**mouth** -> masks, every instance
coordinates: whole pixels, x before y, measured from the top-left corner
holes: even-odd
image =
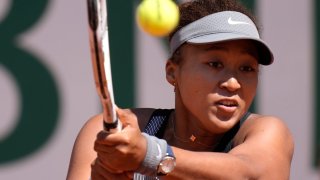
[[[237,101],[228,99],[223,99],[225,100],[220,100],[215,103],[218,108],[218,109],[223,110],[223,111],[232,113],[233,112],[237,109],[239,104],[238,103]]]

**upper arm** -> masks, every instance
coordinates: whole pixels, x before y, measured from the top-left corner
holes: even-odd
[[[293,154],[294,149],[294,145],[292,137],[290,132],[286,125],[279,119],[274,117],[261,117],[248,122],[247,127],[243,129],[243,132],[238,132],[243,136],[240,141],[238,138],[238,145],[229,152],[230,154],[235,156],[241,159],[254,168],[252,169],[253,173],[257,175],[259,179],[289,179],[291,162]]]
[[[75,141],[70,161],[68,173],[67,178],[69,180],[82,180],[80,179],[86,180],[90,177],[91,171],[91,164],[94,160],[96,157],[96,153],[94,150],[94,142],[96,138],[96,136],[102,129],[102,117],[103,116],[99,115],[92,118],[83,126],[78,135]]]

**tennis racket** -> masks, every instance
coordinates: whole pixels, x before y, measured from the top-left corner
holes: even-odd
[[[121,129],[121,124],[118,120],[117,115],[115,109],[113,89],[111,71],[111,66],[109,48],[108,28],[107,17],[107,4],[106,0],[87,0],[88,13],[89,29],[89,35],[91,54],[92,63],[95,83],[98,94],[99,95],[103,110],[103,122],[104,130],[108,132],[112,132],[117,131]]]

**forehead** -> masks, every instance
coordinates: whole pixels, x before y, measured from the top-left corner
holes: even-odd
[[[214,43],[202,44],[195,44],[189,43],[185,44],[183,49],[185,49],[181,51],[190,52],[191,50],[194,54],[196,52],[203,53],[213,51],[222,51],[233,52],[246,53],[256,57],[258,56],[258,50],[254,41],[250,40],[233,40],[231,41],[226,41]]]

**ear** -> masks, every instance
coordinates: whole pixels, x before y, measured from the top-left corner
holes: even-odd
[[[176,73],[178,65],[170,60],[167,60],[165,68],[166,68],[166,78],[169,83],[174,86],[174,83],[176,83]]]

